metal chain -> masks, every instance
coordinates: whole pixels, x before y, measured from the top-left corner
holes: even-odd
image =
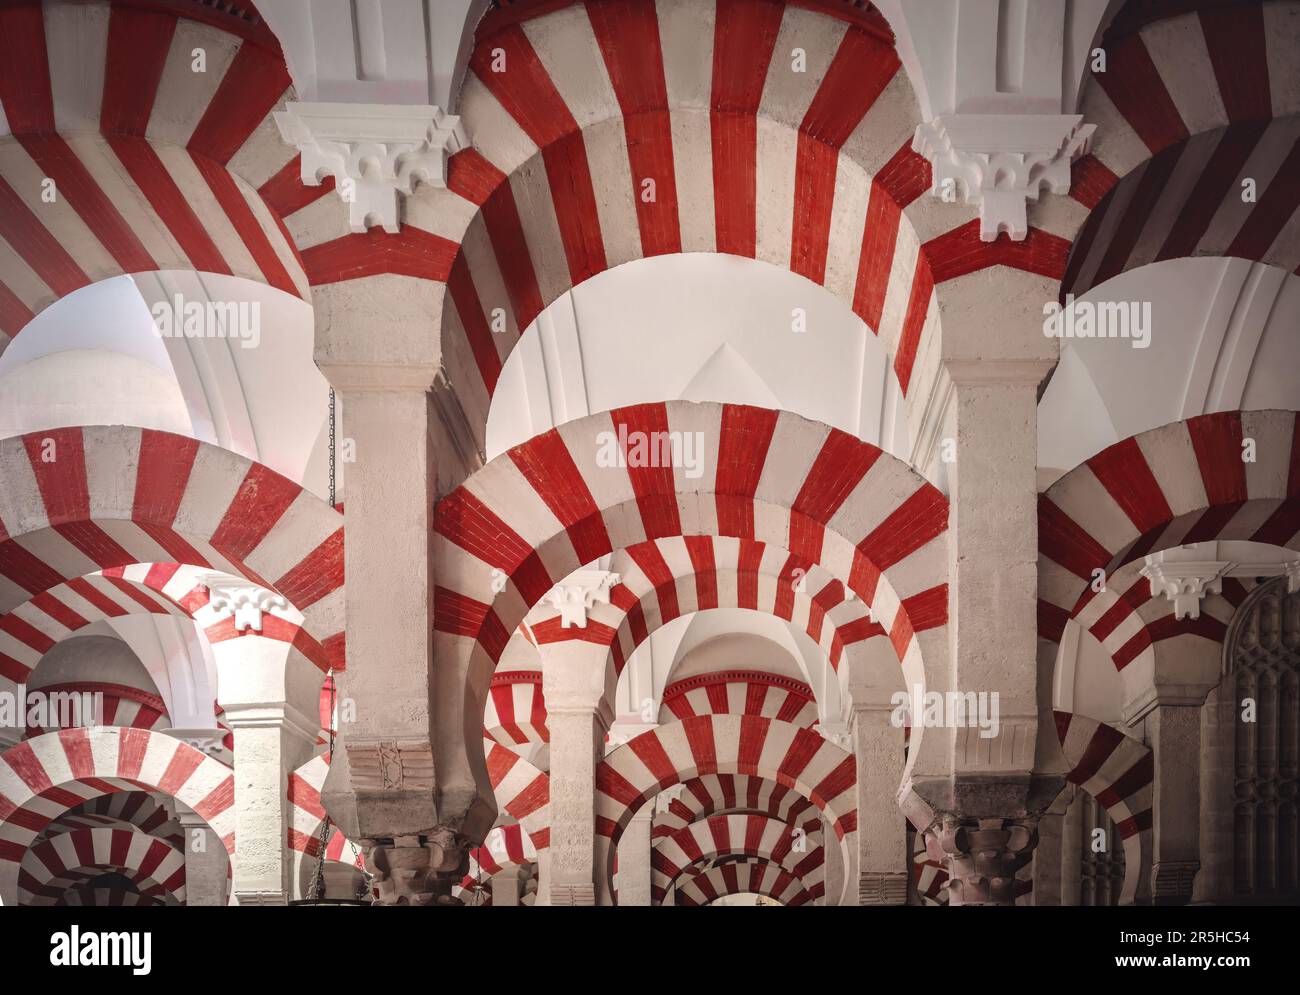
[[[329,393],[328,428],[328,477],[329,503],[332,509],[337,504],[336,495],[336,397],[334,389],[331,385]]]

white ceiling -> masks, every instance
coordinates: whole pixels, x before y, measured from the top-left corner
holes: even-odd
[[[1276,268],[1239,259],[1215,257],[1176,259],[1140,267],[1108,280],[1074,302],[1121,301],[1151,303],[1150,347],[1135,349],[1133,339],[1062,339],[1061,360],[1038,406],[1040,487],[1047,487],[1061,475],[1117,441],[1165,424],[1216,411],[1273,408],[1300,410],[1300,377],[1296,376],[1295,359],[1300,329],[1300,279]]]
[[[625,264],[590,279],[554,302],[528,327],[505,364],[489,414],[486,439],[489,459],[563,422],[630,404],[678,399],[742,403],[789,410],[833,426],[891,452],[905,453],[905,428],[895,416],[900,396],[885,350],[875,335],[831,292],[781,267],[735,256],[695,253],[654,257]],[[802,315],[804,331],[795,330]]]

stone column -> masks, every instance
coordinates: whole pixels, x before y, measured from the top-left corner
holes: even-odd
[[[1154,756],[1153,805],[1153,856],[1151,886],[1152,903],[1159,905],[1181,905],[1191,901],[1194,880],[1200,867],[1199,840],[1200,804],[1200,739],[1201,719],[1199,707],[1165,705],[1155,708],[1147,717],[1147,729]]]
[[[1032,904],[1036,906],[1058,906],[1062,904],[1062,850],[1065,815],[1059,812],[1049,812],[1040,820],[1038,828],[1039,842],[1034,852],[1032,870]]]
[[[652,902],[651,879],[652,831],[654,811],[654,804],[645,804],[635,815],[622,836],[617,850],[618,860],[618,898],[620,906],[650,906]]]
[[[324,675],[289,643],[262,636],[262,610],[249,610],[245,599],[245,614],[236,617],[237,624],[248,627],[240,634],[212,643],[217,673],[218,701],[224,709],[224,720],[233,732],[236,833],[231,888],[235,905],[284,904],[293,894],[293,863],[286,839],[289,822],[288,781],[290,773],[313,756],[319,725],[319,690]],[[206,579],[214,600],[237,601],[215,578]]]
[[[872,701],[851,687],[854,695],[852,718],[853,747],[857,765],[857,877],[856,896],[858,905],[906,905],[909,876],[905,820],[895,803],[905,764],[903,730],[891,722],[893,707],[886,701]],[[826,837],[828,847],[836,846],[832,830]]]
[[[819,904],[825,906],[837,906],[844,904],[847,876],[850,869],[846,864],[845,851],[836,835],[832,824],[823,818],[821,822],[821,833],[824,851],[824,895]],[[846,840],[854,847],[858,846],[856,839],[851,839],[857,834],[846,834]]]
[[[604,737],[612,718],[607,691],[608,647],[577,638],[539,645],[550,738],[550,833],[549,905],[596,905],[598,890],[603,896],[607,881],[607,868],[597,866],[597,836],[595,820],[595,773],[604,753]]]
[[[438,678],[433,659],[434,583],[432,572],[433,515],[440,469],[452,474],[466,458],[442,433],[431,395],[440,365],[437,337],[445,287],[433,281],[393,275],[381,275],[315,288],[316,362],[337,390],[341,411],[340,458],[347,466],[345,562],[347,669],[340,677],[340,696],[355,705],[355,721],[342,725],[340,748],[321,796],[332,821],[365,847],[380,904],[423,905],[451,902],[451,888],[468,867],[468,848],[482,840],[495,816],[493,803],[481,797],[481,779],[476,774],[463,711],[464,675],[450,674],[446,699],[459,702],[458,721],[438,730],[434,708]]]
[[[513,866],[490,878],[488,882],[493,907],[516,907],[520,905],[521,891],[521,869]]]
[[[1061,827],[1060,904],[1066,906],[1080,906],[1082,902],[1082,866],[1084,795],[1083,791],[1076,791],[1065,812]]]
[[[288,804],[287,796],[289,774],[312,756],[317,725],[283,704],[226,707],[225,720],[234,733],[234,763],[236,830],[232,891],[236,905],[284,905],[293,894],[293,862],[287,848]]]
[[[1044,334],[1044,305],[1056,299],[1057,281],[1007,267],[995,267],[947,280],[935,289],[942,337],[937,396],[916,401],[938,414],[922,426],[921,438],[949,482],[947,674],[937,675],[930,644],[926,691],[956,692],[945,701],[942,723],[915,716],[913,736],[922,736],[917,758],[909,758],[911,776],[901,798],[910,820],[924,832],[929,855],[948,863],[950,905],[1011,904],[1031,886],[1015,876],[1030,861],[1037,838],[1037,821],[1064,784],[1062,758],[1050,725],[1050,681],[1040,682],[1037,666],[1038,538],[1037,391],[1059,355],[1059,341]]]
[[[224,844],[202,818],[186,806],[177,802],[176,818],[183,832],[186,878],[186,906],[226,906],[228,857]]]

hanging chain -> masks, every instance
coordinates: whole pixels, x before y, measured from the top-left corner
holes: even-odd
[[[328,477],[329,503],[332,508],[337,506],[336,493],[336,397],[334,389],[331,385],[329,393],[328,428]]]

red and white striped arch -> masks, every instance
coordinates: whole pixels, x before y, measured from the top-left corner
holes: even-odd
[[[84,712],[83,723],[97,722],[102,725],[127,727],[162,731],[171,727],[165,704],[159,696],[134,687],[102,682],[83,681],[45,685],[39,690],[46,695],[102,695],[102,713],[93,716]],[[26,729],[29,737],[56,730],[58,725],[35,726],[28,723]]]
[[[1063,477],[1039,499],[1039,634],[1043,651],[1054,656],[1068,620],[1073,619],[1109,647],[1120,670],[1161,640],[1186,635],[1223,639],[1214,616],[1176,622],[1137,574],[1144,555],[1181,544],[1213,540],[1247,540],[1300,549],[1300,415],[1280,410],[1212,413],[1152,430],[1113,445]],[[1105,591],[1095,592],[1091,587],[1094,569],[1106,570]],[[1254,441],[1255,462],[1243,461],[1245,439]]]
[[[0,753],[0,902],[13,905],[17,898],[17,875],[23,856],[41,830],[50,822],[88,799],[118,791],[151,790],[180,800],[204,819],[232,854],[235,845],[234,784],[232,770],[175,738],[146,730],[115,727],[64,730],[27,740]]]
[[[857,828],[855,787],[856,763],[852,755],[808,729],[757,716],[710,715],[665,724],[644,733],[608,754],[598,767],[596,777],[596,826],[605,866],[612,872],[612,857],[624,830],[638,810],[666,787],[710,774],[741,774],[754,776],[792,788],[813,804],[841,841]]]
[[[125,2],[42,3],[20,1],[0,8],[0,38],[5,38],[6,77],[0,81],[0,125],[13,138],[0,146],[0,350],[38,311],[82,286],[119,274],[172,269],[194,270],[246,277],[304,298],[308,295],[307,277],[278,212],[258,190],[296,185],[296,155],[280,141],[271,113],[289,96],[291,79],[271,33],[197,3],[184,6]],[[44,179],[54,180],[57,197],[48,203],[42,196]],[[204,52],[205,72],[192,71],[196,48]]]
[[[58,906],[79,907],[157,907],[163,904],[158,899],[122,888],[86,887],[74,887],[65,892],[56,903]]]
[[[725,862],[679,879],[675,900],[677,905],[694,907],[707,905],[726,896],[747,893],[757,894],[777,901],[786,906],[795,907],[811,903],[814,899],[795,876],[778,864],[762,859],[747,859]]]
[[[196,576],[204,571],[175,563],[141,563],[114,567],[69,580],[37,595],[0,617],[0,682],[23,682],[46,652],[90,623],[139,614],[168,615],[197,622],[209,642],[215,644],[240,635],[229,612],[218,613],[209,607],[210,593]],[[262,637],[290,643],[319,669],[327,669],[332,662],[327,650],[292,618],[294,610],[272,608],[263,613]],[[333,662],[337,670],[342,661]]]
[[[549,819],[549,776],[510,749],[485,738],[483,745],[488,773],[499,813],[505,813],[525,829],[536,851],[549,847],[550,830]]]
[[[871,608],[824,568],[782,547],[745,538],[694,535],[654,539],[616,552],[608,569],[618,573],[621,581],[611,589],[609,604],[598,604],[589,609],[586,629],[564,628],[560,614],[548,606],[530,611],[528,629],[538,644],[577,638],[609,644],[614,671],[620,673],[634,651],[654,630],[676,618],[695,612],[724,607],[763,611],[794,623],[822,648],[831,667],[837,670],[845,653],[853,653],[868,639],[887,636],[884,629],[874,620]]]
[[[467,683],[466,696],[483,700],[490,676],[517,625],[550,588],[574,570],[614,550],[667,536],[727,535],[780,546],[825,569],[869,605],[890,640],[908,682],[937,686],[946,645],[947,595],[947,498],[902,462],[842,432],[792,414],[744,406],[675,401],[634,406],[569,422],[499,456],[437,504],[435,516],[435,657]],[[695,477],[681,467],[601,467],[599,461],[601,432],[618,437],[624,432],[700,433],[702,460]],[[450,692],[439,697],[439,724],[451,729],[463,727],[463,699]],[[446,760],[473,776],[467,741],[463,758]]]
[[[493,674],[483,719],[485,736],[508,748],[532,747],[549,742],[549,734],[546,723],[547,715],[542,687],[542,674],[538,671],[510,671]]]
[[[1066,779],[1095,797],[1115,823],[1125,849],[1125,874],[1120,903],[1132,904],[1140,888],[1144,888],[1150,866],[1150,835],[1153,824],[1153,754],[1150,748],[1110,726],[1081,715],[1059,712],[1054,713],[1057,731],[1069,768]]]
[[[797,878],[814,899],[825,893],[824,848],[799,842],[805,838],[787,823],[760,814],[728,814],[714,816],[683,828],[654,846],[651,856],[652,903],[657,905],[663,903],[669,889],[690,867],[732,856],[744,856],[761,858],[781,867]]]
[[[38,835],[38,840],[80,828],[127,828],[140,831],[164,840],[179,849],[185,844],[180,824],[154,796],[145,791],[124,791],[92,798],[54,820]]]
[[[329,767],[329,753],[315,756],[289,775],[287,793],[290,815],[287,828],[287,845],[293,856],[294,868],[293,876],[300,898],[308,898],[321,846],[320,836],[322,824],[329,820],[320,796]],[[364,856],[360,848],[347,839],[339,829],[331,825],[326,839],[324,858],[327,862],[342,863],[361,871],[365,868]]]
[[[68,889],[109,871],[119,872],[133,882],[140,894],[159,899],[168,905],[185,904],[185,858],[183,850],[147,833],[120,828],[99,827],[73,830],[35,844],[23,859],[18,880],[20,905],[55,905]]]
[[[1300,6],[1294,2],[1213,4],[1186,13],[1187,5],[1174,5],[1175,16],[1126,24],[1123,12],[1105,39],[1106,70],[1084,78],[1080,108],[1085,119],[1098,125],[1090,155],[1076,164],[1071,196],[1094,211],[1076,241],[1062,290],[1078,294],[1127,269],[1162,259],[1194,255],[1229,255],[1267,262],[1294,272],[1300,260],[1300,183],[1300,64],[1293,55],[1300,46]],[[1251,204],[1242,199],[1242,179],[1254,179],[1257,199]]]
[[[146,429],[95,426],[59,429],[3,440],[0,445],[0,611],[5,614],[33,600],[44,613],[42,594],[95,572],[135,564],[179,562],[241,576],[280,593],[303,615],[303,627],[320,648],[311,647],[317,667],[343,658],[343,516],[297,484],[241,456],[189,438]]]
[[[713,714],[758,715],[810,729],[817,721],[818,711],[812,688],[805,683],[780,675],[759,671],[719,671],[680,680],[665,686],[660,713],[661,722]]]
[[[801,828],[809,835],[821,832],[820,814],[814,804],[790,787],[764,778],[742,774],[708,774],[683,782],[681,792],[656,814],[652,830],[652,840],[668,837],[683,828],[715,814],[736,810],[762,814]]]
[[[929,185],[929,165],[909,149],[917,119],[916,102],[882,18],[841,5],[825,4],[846,16],[829,16],[804,4],[621,0],[617,2],[548,4],[485,19],[479,29],[458,108],[475,145],[450,160],[447,187],[407,212],[406,251],[394,267],[418,268],[449,285],[442,344],[449,375],[481,440],[490,398],[505,359],[520,334],[547,305],[573,286],[609,268],[638,258],[687,251],[723,252],[770,261],[825,285],[851,305],[888,344],[905,388],[931,328],[931,296],[918,236],[902,211]],[[353,236],[311,245],[305,232],[298,238],[311,271],[319,258],[334,280],[366,275],[367,239]],[[493,335],[489,325],[497,308],[504,312],[509,332]],[[806,52],[806,71],[793,71],[790,52],[797,46]]]

